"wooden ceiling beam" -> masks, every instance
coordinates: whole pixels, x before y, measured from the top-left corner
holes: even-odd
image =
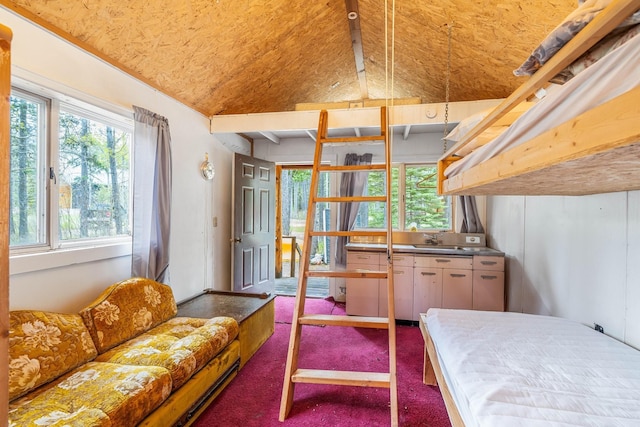
[[[355,60],[356,70],[360,88],[361,99],[369,99],[365,69],[364,56],[360,22],[360,18],[358,6],[358,0],[345,0],[347,14]]]
[[[263,136],[271,141],[276,144],[280,144],[280,138],[273,133],[271,132],[266,132],[262,131],[264,132],[260,132]]]

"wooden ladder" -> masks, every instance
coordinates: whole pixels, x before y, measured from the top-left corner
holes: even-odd
[[[328,115],[326,110],[321,111],[319,121],[305,230],[305,239],[300,264],[300,273],[295,304],[282,393],[279,420],[284,422],[292,406],[295,383],[329,384],[338,385],[387,388],[390,390],[391,425],[398,426],[398,418],[396,364],[396,338],[393,275],[392,232],[390,207],[391,187],[391,150],[387,124],[387,112],[385,107],[381,107],[381,116],[380,135],[349,137],[327,137]],[[389,372],[365,372],[307,369],[298,369],[298,360],[302,325],[318,325],[384,329],[388,329],[389,357]],[[359,316],[304,314],[308,277],[347,278],[374,278],[387,280],[388,318]],[[309,271],[311,251],[311,239],[315,236],[385,236],[387,244],[387,271],[350,270],[322,271]],[[385,202],[387,210],[387,222],[386,231],[314,231],[314,221],[316,210],[316,204],[321,202],[338,203],[361,202]],[[320,172],[338,172],[347,173],[377,171],[386,171],[386,196],[326,197],[318,197],[318,184]],[[385,146],[385,163],[379,164],[361,165],[329,166],[321,164],[323,146],[330,144],[369,143],[377,142]],[[349,343],[344,343],[347,352]]]

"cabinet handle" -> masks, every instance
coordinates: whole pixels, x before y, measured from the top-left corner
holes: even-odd
[[[404,271],[402,270],[395,270],[394,269],[393,274],[404,274]]]
[[[439,263],[448,263],[452,261],[448,259],[440,259],[436,258],[435,261]]]
[[[480,263],[483,265],[495,265],[498,263],[495,261],[481,261]]]
[[[368,259],[371,257],[367,256],[358,256],[357,259]]]
[[[421,275],[426,276],[434,276],[437,274],[433,272],[421,272]]]
[[[466,277],[466,274],[460,274],[450,273],[450,276],[453,277],[458,278],[462,277]]]
[[[398,260],[399,261],[404,259],[404,257],[400,256],[394,256],[393,259],[394,261]]]
[[[481,278],[485,280],[492,280],[497,279],[497,276],[493,275],[481,275]]]

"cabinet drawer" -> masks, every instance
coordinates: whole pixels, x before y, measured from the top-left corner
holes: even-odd
[[[504,271],[504,257],[500,256],[473,256],[473,270],[485,270],[500,271]]]
[[[394,267],[396,266],[413,267],[414,263],[414,257],[413,255],[401,254],[394,254],[393,257],[393,261]]]
[[[472,269],[473,263],[472,257],[458,257],[436,256],[414,256],[414,266],[420,268],[444,268],[467,269]]]
[[[380,263],[381,254],[377,252],[359,252],[347,251],[347,265],[364,264],[377,267]]]

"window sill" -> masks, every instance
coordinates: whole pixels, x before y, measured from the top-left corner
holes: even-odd
[[[10,255],[10,274],[12,275],[32,272],[68,266],[71,265],[127,256],[130,256],[132,252],[131,241],[88,247],[80,247],[60,249],[45,252]]]

